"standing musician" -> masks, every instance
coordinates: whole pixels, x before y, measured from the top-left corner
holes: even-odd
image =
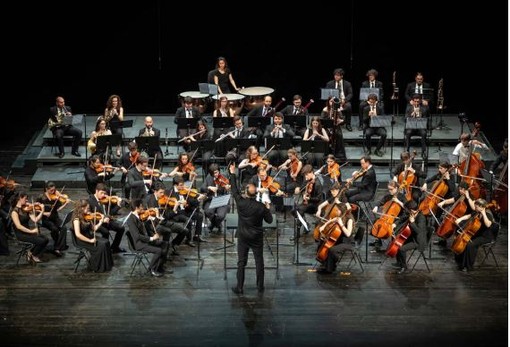
[[[478,230],[474,230],[475,234],[467,244],[463,252],[454,256],[460,271],[471,271],[474,269],[474,265],[479,247],[483,244],[489,243],[496,239],[499,229],[499,225],[495,222],[495,218],[490,210],[487,201],[480,198],[475,200],[474,204],[475,208],[472,213],[461,217],[456,220],[456,225],[462,226],[461,222],[476,219],[480,222],[480,226]],[[465,228],[466,224],[459,229]],[[461,237],[459,234],[457,237]]]
[[[344,122],[344,117],[340,110],[341,108],[340,100],[331,96],[327,100],[326,105],[322,111],[320,116],[321,120],[333,120],[333,128],[328,128],[330,134],[332,138],[331,145],[334,155],[342,161],[346,161],[347,159],[342,131],[341,126]]]
[[[283,164],[278,167],[278,170],[287,170],[287,177],[286,181],[285,192],[289,194],[293,194],[297,188],[299,192],[299,187],[301,187],[303,176],[301,172],[303,165],[302,161],[299,158],[296,149],[291,148],[287,150],[288,158]]]
[[[184,99],[184,106],[179,107],[176,111],[174,120],[175,124],[178,124],[177,118],[195,118],[200,119],[200,112],[198,107],[193,106],[193,98],[190,96],[186,96]],[[178,138],[182,138],[188,135],[186,127],[181,129],[177,128],[176,130],[176,134]]]
[[[226,94],[231,93],[230,85],[238,92],[241,88],[237,87],[231,71],[229,67],[225,58],[223,57],[217,57],[216,69],[213,76],[214,82],[218,87],[218,94]]]
[[[87,191],[89,194],[93,194],[98,183],[102,183],[105,184],[111,180],[114,175],[116,171],[120,170],[125,171],[120,168],[114,167],[110,165],[104,165],[101,161],[98,155],[92,155],[88,161],[88,165],[84,173],[85,180],[87,184]]]
[[[419,165],[413,161],[415,155],[411,156],[409,152],[405,151],[400,154],[401,162],[392,170],[393,180],[399,184],[399,190],[404,191],[410,190],[412,199],[418,202],[420,197],[421,193],[420,189],[415,187],[410,187],[408,185],[419,186],[420,180],[426,178],[426,173],[421,170]]]
[[[470,152],[470,147],[473,146],[472,153],[474,153],[480,150],[489,150],[488,146],[484,143],[476,139],[472,139],[472,135],[468,133],[463,133],[460,137],[460,143],[458,143],[454,149],[452,154],[458,157],[458,163],[462,163],[467,159]]]
[[[203,204],[204,213],[211,223],[208,226],[210,233],[213,233],[214,228],[218,228],[217,233],[222,234],[222,226],[227,214],[230,210],[230,204],[214,208],[210,208],[213,197],[222,196],[228,193],[231,187],[229,180],[220,173],[219,166],[215,163],[209,165],[209,172],[204,181],[199,192],[206,194],[207,197]]]
[[[348,131],[352,131],[351,122],[352,110],[351,101],[353,97],[353,92],[351,83],[343,79],[344,74],[344,70],[342,68],[338,68],[333,71],[334,76],[333,80],[327,82],[326,88],[331,89],[339,89],[339,97],[341,105],[341,111],[345,118],[345,126]]]
[[[407,84],[405,92],[405,96],[406,100],[409,104],[412,104],[413,95],[418,94],[422,96],[422,104],[431,108],[431,103],[432,105],[434,95],[431,92],[430,84],[424,81],[424,77],[421,72],[417,72],[415,76],[415,81]]]
[[[131,213],[128,217],[126,223],[129,231],[133,239],[134,246],[136,250],[144,251],[153,254],[152,258],[149,265],[149,269],[152,276],[157,277],[163,276],[165,269],[163,265],[167,257],[168,249],[168,245],[167,241],[161,240],[158,233],[154,233],[151,237],[148,233],[142,220],[141,219],[144,211],[142,199],[133,199],[131,202]],[[173,270],[166,270],[167,273],[173,273]]]
[[[53,252],[57,257],[61,257],[63,254],[62,252],[68,248],[66,241],[67,233],[67,227],[65,226],[61,228],[62,220],[59,215],[59,211],[66,207],[71,200],[66,196],[57,191],[55,183],[50,181],[46,183],[45,192],[37,198],[37,201],[45,206],[41,223],[44,228],[50,230],[53,241]]]
[[[328,238],[328,235],[324,235],[324,230],[330,230],[334,226],[340,228],[340,234],[336,241],[327,254],[326,258],[317,270],[318,273],[327,274],[331,274],[336,270],[336,266],[339,259],[337,252],[343,249],[342,244],[350,244],[353,240],[352,238],[355,221],[350,209],[350,205],[344,203],[340,201],[340,183],[335,183],[330,189],[331,197],[320,205],[319,206],[316,215],[319,218],[326,219],[328,220],[319,227],[320,241],[317,249],[321,249]],[[335,207],[339,210],[338,215],[321,217],[321,213],[323,209],[328,210],[332,205],[336,205]]]
[[[422,98],[421,95],[415,94],[412,99],[410,104],[407,106],[405,116],[408,118],[429,118],[429,108],[421,103]],[[421,138],[422,156],[423,160],[427,158],[427,129],[405,129],[404,136],[405,148],[409,153],[410,146],[411,136],[420,136]]]
[[[179,176],[173,177],[173,187],[168,195],[176,199],[177,203],[173,209],[175,215],[173,219],[178,222],[188,223],[188,229],[190,228],[189,219],[191,218],[195,223],[195,231],[193,239],[198,242],[207,242],[207,240],[202,237],[202,226],[204,217],[199,205],[201,201],[205,198],[205,195],[199,194],[195,191],[185,187],[183,178]]]
[[[148,158],[141,155],[137,158],[134,166],[129,169],[127,173],[126,187],[130,192],[130,198],[133,199],[137,198],[142,200],[148,192],[151,186],[153,181],[151,177],[144,176],[145,171],[146,173],[148,162]]]
[[[172,201],[165,193],[165,185],[161,182],[155,182],[154,186],[153,193],[145,196],[143,200],[145,207],[150,210],[156,211],[156,216],[149,216],[145,222],[146,230],[148,230],[150,235],[157,233],[162,235],[164,241],[169,241],[171,233],[177,234],[171,243],[173,251],[172,255],[179,255],[176,249],[176,246],[180,245],[185,237],[187,236],[187,244],[192,247],[195,245],[191,243],[191,236],[190,232],[178,223],[172,220],[174,214],[173,211],[175,200]]]
[[[352,187],[346,193],[346,197],[348,202],[355,203],[359,201],[369,201],[374,197],[377,186],[377,182],[375,169],[373,168],[371,158],[368,156],[362,156],[360,160],[361,170],[353,172],[352,177],[346,180],[347,185]],[[361,182],[355,182],[355,180],[360,177],[362,177]]]
[[[147,116],[144,120],[144,124],[145,124],[144,128],[140,129],[138,136],[147,137],[157,137],[159,141],[160,135],[161,134],[160,130],[154,127],[153,117]],[[158,169],[161,169],[163,156],[162,151],[159,145],[155,148],[143,148],[142,151],[145,151],[149,157],[153,157],[156,161],[156,165],[154,166]]]
[[[111,131],[111,134],[117,134],[122,136],[123,133],[122,128],[119,123],[124,120],[124,111],[121,98],[117,95],[111,95],[108,99],[106,105],[103,116],[103,119],[105,119],[107,128]],[[116,153],[117,157],[121,156],[120,146],[117,146]]]
[[[168,175],[169,177],[173,177],[177,176],[181,177],[185,181],[194,181],[197,175],[195,168],[193,164],[190,160],[188,153],[184,152],[179,154],[177,165]]]
[[[383,83],[379,80],[377,80],[378,75],[378,71],[374,69],[371,69],[366,72],[367,80],[363,81],[360,88],[377,88],[379,91],[378,100],[379,98],[379,104],[384,113],[384,92]],[[359,111],[359,125],[358,130],[362,131],[363,129],[362,125],[363,121],[362,117],[363,115],[363,109],[368,105],[367,100],[360,100]]]
[[[405,202],[404,209],[405,213],[399,221],[394,229],[395,231],[400,232],[404,227],[409,227],[411,231],[411,236],[407,238],[403,245],[398,249],[396,257],[397,262],[392,265],[398,269],[397,274],[404,274],[407,270],[407,262],[406,251],[416,249],[421,252],[425,250],[427,245],[428,237],[427,225],[425,217],[418,208],[418,204],[413,200]]]
[[[384,217],[390,220],[394,218],[399,218],[403,213],[403,208],[406,201],[405,195],[399,190],[399,185],[394,181],[389,181],[387,187],[388,193],[383,196],[376,204],[373,209],[374,214],[379,214],[380,218]],[[382,248],[382,243],[381,238],[375,237],[375,240],[370,245],[378,248]],[[393,225],[386,225],[385,227],[391,228],[393,231]],[[392,203],[394,203],[397,205],[392,207]]]
[[[310,126],[306,130],[303,136],[303,141],[320,141],[329,142],[330,140],[327,131],[323,128],[321,124],[320,117],[316,116],[312,116],[310,120]],[[308,164],[317,167],[322,165],[325,153],[321,153],[315,152],[317,153],[309,153],[310,156],[308,160]]]
[[[272,223],[273,217],[270,211],[270,203],[265,204],[255,201],[256,191],[256,187],[251,184],[247,185],[244,196],[242,195],[237,184],[237,179],[235,173],[235,165],[231,164],[229,168],[232,193],[234,199],[238,207],[238,220],[237,237],[238,241],[237,248],[238,255],[237,272],[237,285],[231,288],[235,294],[243,294],[245,274],[245,269],[248,259],[248,253],[251,248],[254,256],[256,268],[256,279],[257,289],[259,293],[264,292],[264,270],[263,247],[263,220],[267,223]]]
[[[120,246],[125,229],[123,225],[117,221],[116,221],[111,218],[113,205],[111,199],[112,197],[107,195],[107,191],[105,185],[99,182],[96,187],[94,194],[89,195],[88,201],[91,209],[94,213],[98,212],[104,215],[104,219],[102,225],[98,230],[106,240],[110,238],[110,229],[116,233],[113,241],[111,247],[113,253],[123,253],[127,251]],[[119,197],[118,201],[120,201]]]
[[[283,114],[279,112],[276,112],[273,120],[273,124],[267,125],[263,136],[265,139],[270,138],[287,138],[292,139],[295,135],[294,130],[287,124],[283,124]],[[287,150],[285,149],[277,150],[279,149],[275,149],[267,155],[268,160],[273,166],[277,166],[281,164],[287,157]]]
[[[312,214],[312,215],[316,214],[319,205],[323,198],[323,188],[321,182],[317,178],[313,170],[313,167],[309,164],[305,164],[301,172],[305,180],[305,185],[298,191],[296,195],[300,194],[302,197],[302,203],[299,204],[296,202],[292,213],[295,218],[297,218],[296,210],[301,215],[306,223],[306,218],[305,213]],[[310,229],[309,227],[307,232],[303,225],[302,225],[303,233],[308,233]],[[293,235],[293,237],[291,237],[291,241],[295,240]],[[299,196],[295,198],[299,200]],[[295,236],[299,236],[299,234]]]
[[[28,193],[20,191],[13,196],[10,215],[13,223],[13,229],[17,239],[21,241],[31,243],[34,245],[27,254],[27,261],[32,264],[43,262],[39,257],[44,252],[49,241],[47,237],[41,234],[37,225],[43,216],[44,207],[41,203],[28,204]],[[34,225],[29,225],[31,221]]]
[[[137,160],[140,155],[140,152],[138,152],[138,148],[136,142],[133,141],[128,143],[127,148],[128,148],[128,152],[123,153],[119,161],[119,166],[122,171],[121,181],[121,185],[123,189],[124,198],[129,199],[130,197],[130,188],[129,190],[126,184],[128,170],[135,166]]]
[[[218,100],[216,109],[213,112],[213,117],[229,117],[233,118],[235,115],[235,110],[230,106],[228,98],[226,95],[220,95]]]
[[[99,117],[96,123],[95,130],[91,132],[90,137],[87,144],[87,147],[91,154],[92,155],[94,154],[101,157],[103,154],[104,156],[105,151],[101,151],[97,150],[97,137],[100,136],[106,135],[110,135],[113,133],[108,129],[107,128],[107,124],[106,120],[102,117]],[[120,150],[119,148],[119,152],[120,154]]]
[[[51,130],[59,148],[59,153],[55,154],[60,158],[64,158],[64,145],[63,136],[68,135],[73,137],[72,152],[74,156],[80,157],[81,155],[78,150],[82,137],[82,131],[70,124],[65,124],[64,119],[66,117],[72,117],[71,107],[65,105],[65,101],[63,97],[59,96],[56,99],[56,106],[50,107],[50,117],[48,120],[48,128]]]
[[[104,220],[104,216],[99,214],[97,216],[91,213],[88,200],[84,199],[80,199],[75,205],[72,217],[72,231],[75,235],[77,244],[90,252],[89,267],[93,272],[107,272],[111,270],[114,264],[110,245],[108,239],[96,239],[95,232],[101,228]]]
[[[369,94],[367,104],[363,110],[363,120],[364,132],[366,144],[367,155],[371,155],[371,138],[374,134],[380,136],[379,140],[376,146],[375,153],[378,156],[382,158],[383,154],[381,150],[387,137],[387,133],[386,128],[382,127],[371,127],[370,122],[372,118],[383,114],[383,109],[378,103],[377,95],[373,94]]]

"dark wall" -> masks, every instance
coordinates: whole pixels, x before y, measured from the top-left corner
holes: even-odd
[[[330,79],[334,68],[343,67],[346,72],[345,78],[358,90],[367,70],[373,67],[379,71],[388,98],[391,94],[392,71],[397,71],[397,82],[402,92],[408,82],[412,81],[416,71],[421,71],[436,91],[439,79],[444,78],[444,95],[448,113],[465,112],[471,120],[481,120],[482,128],[497,146],[507,134],[508,121],[489,130],[489,121],[499,116],[507,120],[508,108],[508,32],[507,8],[490,3],[477,3],[477,7],[465,5],[452,10],[443,8],[444,2],[433,1],[402,5],[395,3],[380,2],[338,1],[334,6],[316,2],[304,7],[295,6],[282,12],[276,11],[271,4],[259,3],[236,5],[216,2],[206,8],[186,2],[187,9],[176,8],[175,2],[152,0],[136,5],[127,5],[123,2],[93,3],[55,2],[51,5],[39,4],[27,11],[20,4],[6,12],[24,16],[23,25],[8,28],[8,45],[15,54],[9,56],[9,69],[17,75],[8,88],[18,96],[23,95],[22,109],[15,112],[29,117],[29,126],[23,117],[14,117],[13,123],[22,125],[21,135],[4,131],[3,140],[25,138],[44,125],[56,95],[63,95],[76,113],[99,114],[103,110],[107,97],[113,93],[121,95],[127,113],[173,113],[178,105],[178,93],[198,89],[197,84],[205,81],[218,56],[226,57],[239,86],[267,86],[275,89],[275,98],[286,97],[289,101],[294,93],[300,93],[307,102],[311,97],[317,101],[309,108],[316,113],[324,106],[319,100],[319,89]],[[184,19],[187,24],[179,25],[176,18]],[[49,9],[53,15],[41,15]],[[252,11],[240,9],[252,6]]]

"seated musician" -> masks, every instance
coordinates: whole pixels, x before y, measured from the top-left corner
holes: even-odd
[[[252,177],[256,175],[258,170],[259,166],[265,167],[267,169],[268,168],[263,160],[255,146],[250,146],[246,152],[246,158],[242,160],[239,164],[239,169],[242,170],[242,185],[244,186]]]
[[[347,159],[344,142],[342,129],[341,126],[344,122],[344,117],[341,111],[341,104],[339,99],[330,96],[326,102],[326,105],[323,109],[320,116],[321,120],[332,120],[333,127],[328,129],[331,139],[332,137],[331,145],[334,155],[342,161],[346,161]]]
[[[337,239],[333,247],[332,246],[327,254],[326,260],[322,261],[322,265],[317,269],[317,273],[326,274],[330,274],[334,272],[339,259],[337,252],[341,250],[346,245],[350,245],[353,240],[353,232],[355,221],[350,209],[350,205],[340,201],[340,183],[334,183],[330,189],[330,198],[319,205],[316,216],[321,219],[326,219],[319,228],[319,242],[318,249],[320,250],[323,245],[327,240],[327,235],[323,233],[336,225],[340,230],[340,235]],[[339,213],[332,216],[321,216],[322,210],[328,211],[334,203]]]
[[[175,124],[179,124],[177,119],[182,118],[195,118],[199,119],[201,117],[199,109],[193,105],[193,98],[190,96],[186,96],[183,101],[184,106],[179,107],[176,111],[174,120]],[[176,128],[176,134],[178,138],[181,138],[187,136],[187,128],[180,128],[182,129]]]
[[[191,134],[188,134],[184,142],[183,148],[188,152],[192,151],[191,150],[191,144],[200,141],[212,140],[212,134],[203,120],[198,120],[196,129],[191,130]],[[201,147],[196,147],[199,149],[196,153],[195,158],[202,158],[202,165],[205,172],[209,164],[213,152],[209,149],[206,150],[203,146]]]
[[[220,174],[219,166],[214,163],[209,165],[209,172],[204,181],[199,191],[207,196],[203,204],[203,209],[206,217],[209,219],[210,223],[208,226],[210,233],[214,233],[214,229],[217,228],[217,234],[222,234],[223,230],[223,222],[225,219],[227,214],[230,210],[230,204],[213,208],[209,208],[213,198],[214,197],[226,195],[230,190],[231,186],[229,181],[227,178]]]
[[[346,180],[346,185],[351,186],[346,193],[347,202],[356,203],[359,201],[369,201],[374,197],[377,186],[376,172],[372,165],[371,158],[368,156],[363,156],[360,160],[361,170],[353,172],[352,177]],[[360,177],[362,177],[360,182],[354,182]]]
[[[149,235],[141,218],[142,213],[144,212],[143,203],[141,199],[133,199],[131,202],[131,213],[128,217],[126,223],[133,240],[134,246],[136,250],[144,251],[153,254],[149,266],[149,270],[154,277],[161,277],[166,272],[171,274],[174,270],[166,270],[163,265],[166,261],[168,250],[168,242],[160,239],[159,234],[155,232],[153,235]]]
[[[140,156],[140,152],[138,152],[138,148],[136,142],[133,141],[128,143],[127,148],[128,148],[128,152],[123,153],[118,163],[118,165],[122,171],[121,181],[121,185],[123,189],[124,198],[129,199],[130,197],[130,188],[129,190],[126,184],[127,176],[127,171],[134,167],[139,156]]]
[[[72,115],[71,107],[66,105],[63,97],[59,96],[56,99],[56,106],[50,107],[50,117],[48,120],[48,126],[51,131],[59,149],[59,153],[55,154],[60,158],[63,158],[65,154],[63,136],[68,135],[73,137],[72,152],[74,156],[80,157],[81,155],[78,150],[82,137],[82,131],[70,124],[64,124],[64,117],[71,117]]]
[[[326,88],[333,89],[338,89],[339,93],[339,97],[341,105],[341,110],[345,117],[345,126],[348,131],[352,131],[351,123],[352,111],[351,101],[353,96],[352,84],[348,81],[344,80],[344,71],[342,68],[338,68],[333,71],[334,75],[334,79],[327,82],[326,84]]]
[[[169,177],[173,177],[177,176],[181,177],[185,181],[194,181],[197,175],[195,168],[193,164],[190,160],[188,153],[184,152],[179,154],[177,165],[168,175]]]
[[[234,127],[230,128],[227,133],[230,138],[238,139],[242,139],[251,138],[252,134],[251,130],[245,127],[242,118],[239,116],[235,116],[233,119],[234,123]],[[236,163],[243,159],[244,155],[238,152],[239,148],[232,148],[230,149],[226,149],[227,151],[225,158],[226,163],[234,162]]]
[[[165,194],[165,185],[161,182],[155,182],[154,184],[153,193],[145,196],[143,200],[145,208],[156,210],[156,218],[150,216],[145,222],[145,226],[151,236],[156,233],[162,235],[163,240],[167,242],[170,240],[171,233],[177,234],[171,243],[171,244],[173,250],[172,255],[179,255],[177,251],[176,246],[180,245],[186,236],[188,236],[186,244],[194,246],[191,241],[190,231],[186,229],[180,224],[172,220],[173,212],[173,206],[168,198]]]
[[[265,96],[263,100],[263,104],[256,107],[251,110],[247,115],[249,117],[272,117],[275,111],[275,110],[272,106],[271,108],[272,101],[272,97],[268,95],[266,96]]]
[[[87,144],[88,149],[92,155],[96,155],[100,157],[105,154],[106,148],[98,150],[96,145],[98,136],[108,135],[112,135],[112,133],[108,128],[107,130],[107,125],[106,121],[103,117],[99,117],[96,123],[95,130],[91,132],[90,137]]]
[[[420,72],[415,73],[415,81],[407,84],[405,92],[405,96],[407,103],[412,104],[413,95],[418,94],[423,97],[423,102],[422,100],[424,106],[428,106],[430,108],[433,101],[433,94],[429,92],[431,91],[430,85],[428,82],[424,82],[424,75]]]
[[[383,109],[378,103],[377,95],[373,94],[369,94],[367,104],[363,110],[363,122],[364,132],[366,144],[366,154],[369,155],[371,154],[371,138],[374,134],[380,136],[380,137],[376,146],[375,153],[378,156],[382,158],[383,154],[381,150],[383,146],[387,136],[387,130],[383,127],[371,127],[370,124],[371,118],[383,114]]]
[[[297,218],[297,211],[307,223],[305,213],[314,215],[317,211],[318,207],[323,199],[323,186],[316,176],[312,166],[310,164],[306,164],[301,171],[306,183],[302,188],[295,193],[299,194],[302,198],[302,203],[296,202],[294,209],[292,213],[295,218]],[[301,232],[307,234],[310,230],[310,224],[307,222],[308,230],[302,226],[300,232],[295,236],[299,237]],[[291,237],[291,241],[293,241],[295,237]]]
[[[391,207],[391,203],[395,203],[399,205],[400,209],[397,206],[396,210],[399,210],[397,214],[391,216],[396,218],[402,215],[403,211],[403,207],[406,200],[405,196],[399,189],[398,183],[392,180],[388,182],[387,188],[389,192],[383,196],[375,205],[372,212],[377,215],[386,216],[388,213],[387,209]],[[374,242],[371,242],[370,245],[376,247],[376,249],[382,247],[382,242],[380,238],[376,237]]]
[[[326,164],[321,167],[316,173],[324,177],[323,184],[328,190],[333,184],[337,182],[341,183],[341,176],[340,165],[336,162],[336,158],[330,153],[326,158]]]
[[[98,183],[102,183],[107,184],[117,171],[122,170],[122,172],[127,172],[127,170],[109,165],[104,165],[101,161],[98,155],[92,155],[88,161],[88,165],[84,173],[85,180],[87,184],[87,192],[92,195],[95,191],[95,190]]]
[[[426,178],[426,173],[420,169],[420,165],[413,161],[415,155],[411,156],[409,152],[405,151],[400,154],[401,162],[393,169],[392,173],[394,181],[399,183],[400,189],[407,190],[406,182],[404,182],[404,178],[406,178],[413,174],[414,177],[414,185],[419,186],[420,180]],[[412,199],[418,202],[421,195],[420,189],[415,187],[408,187],[411,189],[411,193]],[[406,180],[409,182],[410,180]]]
[[[113,215],[118,213],[115,213],[120,208],[119,204],[112,204],[112,197],[108,195],[106,187],[103,183],[97,183],[94,194],[90,194],[88,200],[90,206],[90,210],[95,213],[98,212],[104,215],[105,217],[101,226],[98,230],[106,240],[110,238],[110,230],[115,232],[114,240],[111,245],[111,249],[113,253],[123,253],[127,251],[120,246],[125,229],[121,223],[111,218]],[[120,203],[120,197],[117,201]]]
[[[261,202],[265,204],[267,202],[271,203],[270,195],[283,196],[285,193],[279,188],[279,184],[273,181],[273,178],[269,176],[265,167],[259,166],[257,170],[257,175],[253,176],[249,181],[248,184],[252,184],[257,187],[256,191],[257,193],[256,197],[256,201]]]
[[[445,199],[451,198],[455,190],[455,183],[454,179],[450,176],[450,169],[453,167],[446,161],[441,161],[438,166],[438,172],[426,179],[422,186],[421,190],[427,194],[431,193],[427,191],[428,184],[442,180],[446,183],[448,187],[448,191],[446,193],[443,197]]]
[[[229,117],[233,118],[235,115],[235,110],[230,106],[228,98],[226,95],[220,95],[219,100],[217,103],[216,108],[213,112],[213,117]]]
[[[295,135],[294,130],[287,124],[283,124],[283,114],[279,112],[276,112],[273,120],[273,124],[267,125],[263,136],[264,139],[271,138],[287,138],[292,139]],[[274,148],[267,156],[268,160],[273,166],[277,166],[281,164],[287,157],[287,149],[280,149]]]
[[[489,243],[496,239],[499,230],[499,226],[496,222],[487,202],[483,199],[479,198],[474,201],[475,208],[472,214],[468,214],[461,217],[456,220],[456,224],[462,228],[466,225],[461,222],[476,218],[481,222],[481,225],[467,244],[463,252],[454,256],[460,271],[471,271],[474,269],[474,265],[479,247],[483,244]],[[456,237],[461,237],[460,235]]]
[[[467,133],[463,133],[460,137],[460,143],[458,143],[454,149],[452,154],[458,157],[458,162],[459,164],[465,161],[470,153],[471,146],[473,146],[471,153],[481,152],[479,151],[484,149],[484,151],[488,150],[488,146],[484,143],[476,139],[473,139],[471,134]]]
[[[207,240],[202,237],[202,225],[204,216],[200,209],[200,201],[204,200],[205,196],[206,195],[194,193],[185,186],[183,178],[179,176],[175,176],[173,179],[173,187],[167,195],[176,199],[177,201],[173,210],[175,214],[172,218],[175,221],[188,224],[187,228],[191,227],[190,218],[195,222],[195,231],[193,239],[199,242],[207,242]]]
[[[153,126],[154,125],[153,118],[147,115],[144,120],[144,124],[145,124],[144,128],[140,129],[138,136],[145,137],[157,137],[159,141],[161,131]],[[139,144],[139,149],[143,152],[147,153],[148,157],[154,158],[156,161],[155,169],[161,169],[163,156],[161,148],[159,144],[154,148],[142,148],[142,144]]]
[[[408,118],[429,118],[429,108],[421,103],[422,98],[421,95],[414,95],[412,99],[411,104],[407,105],[406,110],[405,116]],[[404,129],[404,141],[406,150],[409,152],[410,148],[410,144],[411,136],[421,136],[422,159],[427,159],[427,129]]]
[[[303,176],[301,172],[303,165],[302,161],[299,158],[296,149],[291,148],[287,150],[288,159],[282,164],[278,168],[278,170],[287,170],[287,176],[285,188],[285,192],[289,194],[294,194],[296,187],[299,191],[303,180]]]
[[[281,110],[280,113],[284,116],[291,115],[308,116],[309,113],[307,107],[303,107],[302,103],[302,99],[301,95],[294,95],[293,98],[293,105],[288,105]],[[301,136],[304,134],[305,128],[301,127],[298,127],[294,130],[296,130],[296,135]]]
[[[411,236],[407,238],[403,245],[398,249],[396,257],[397,262],[391,265],[398,269],[397,274],[404,274],[407,270],[407,261],[406,252],[410,250],[416,249],[423,252],[426,248],[428,240],[428,235],[426,219],[425,217],[418,208],[418,205],[413,199],[404,203],[404,208],[405,214],[398,220],[394,229],[396,236],[404,227],[408,226],[411,230]]]
[[[469,184],[465,181],[461,181],[455,191],[450,198],[444,200],[438,203],[437,205],[440,209],[445,211],[445,214],[451,211],[446,212],[445,207],[446,206],[452,205],[459,201],[460,198],[463,198],[464,202],[465,202],[466,210],[462,215],[471,214],[475,209],[475,205],[473,200],[469,191]],[[447,237],[443,237],[437,241],[437,245],[446,246],[447,242]],[[455,230],[445,230],[445,232],[451,232],[452,235]],[[436,234],[440,237],[439,232],[438,234],[436,230]]]
[[[360,88],[377,88],[379,91],[379,103],[382,108],[384,113],[384,91],[383,84],[379,79],[377,81],[378,71],[374,69],[371,69],[366,72],[367,80],[363,81]],[[358,130],[362,131],[363,129],[362,125],[363,121],[362,116],[362,111],[367,105],[367,100],[360,100],[359,111],[360,109],[359,116],[359,125]]]
[[[499,167],[503,164],[503,166],[507,163],[508,159],[508,139],[505,139],[504,143],[503,144],[503,148],[490,167],[490,171],[492,174],[496,174]],[[502,182],[505,183],[507,182]]]
[[[303,136],[303,141],[320,141],[329,142],[330,140],[326,130],[322,126],[320,121],[320,117],[316,116],[312,116],[310,122],[310,127],[306,129],[306,130]],[[315,167],[318,167],[322,165],[324,156],[325,153],[321,153],[316,152],[316,153],[308,153],[308,159],[307,163]]]
[[[142,200],[148,192],[153,182],[152,178],[144,176],[144,172],[146,172],[148,164],[148,160],[145,156],[139,155],[135,163],[135,165],[128,170],[126,180],[126,187],[130,192],[130,198],[133,199],[137,198]]]

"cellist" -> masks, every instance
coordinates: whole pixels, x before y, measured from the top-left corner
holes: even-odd
[[[411,193],[412,199],[418,202],[421,195],[420,189],[415,187],[407,187],[407,184],[402,180],[406,177],[407,181],[412,181],[414,177],[414,184],[412,185],[419,186],[420,180],[426,178],[425,172],[421,170],[418,164],[413,161],[414,157],[409,152],[405,151],[400,154],[401,163],[395,167],[392,173],[394,181],[399,183],[400,186],[406,189],[411,189]]]
[[[428,184],[433,183],[433,182],[437,183],[441,180],[447,187],[447,190],[445,194],[439,198],[444,199],[442,200],[451,198],[453,193],[455,190],[455,182],[449,171],[452,167],[450,163],[446,161],[440,161],[438,168],[438,172],[425,180],[425,182],[420,189],[426,194],[423,198],[421,204],[429,197],[433,196],[436,192],[427,190]],[[432,188],[437,185],[435,183]],[[435,207],[433,210],[435,211]]]
[[[458,143],[454,149],[452,154],[458,157],[458,162],[459,164],[465,161],[469,154],[470,150],[470,146],[473,145],[472,153],[480,149],[487,150],[489,149],[487,145],[480,141],[475,139],[472,139],[472,135],[468,133],[463,133],[460,137],[460,143]]]
[[[488,208],[488,204],[486,200],[480,198],[474,201],[475,211],[470,215],[466,215],[461,217],[456,220],[456,224],[458,225],[463,221],[473,218],[477,218],[481,219],[481,226],[476,233],[467,244],[465,250],[461,253],[455,256],[459,271],[471,271],[474,269],[474,265],[479,246],[486,243],[493,241],[496,237],[499,230],[499,226],[495,221],[493,214]]]

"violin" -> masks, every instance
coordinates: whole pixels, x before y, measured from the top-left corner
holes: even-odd
[[[186,164],[181,166],[180,164],[179,167],[180,167],[179,171],[182,172],[190,174],[191,172],[195,172],[195,168],[193,164],[190,162],[189,162]]]
[[[335,163],[333,163],[333,165],[327,167],[328,173],[328,174],[333,180],[337,180],[341,173],[339,164]]]
[[[314,186],[315,182],[316,181],[312,180],[308,182],[305,187],[306,192],[303,198],[303,205],[307,205],[308,203],[308,201],[313,191]],[[306,199],[304,198],[307,197]]]
[[[98,201],[102,204],[117,204],[120,202],[122,198],[117,196],[106,196],[101,199]]]
[[[15,182],[15,181],[11,179],[7,179],[1,176],[0,177],[0,188],[4,188],[4,187],[10,190],[12,190],[19,184]]]
[[[40,212],[44,210],[44,205],[43,205],[39,203],[31,204],[33,203],[27,203],[22,206],[22,209],[23,211],[28,213],[33,212],[35,211]]]
[[[48,196],[51,201],[58,201],[63,204],[64,204],[68,201],[73,201],[69,199],[68,195],[64,194],[49,194]]]
[[[214,184],[221,187],[225,187],[226,185],[230,185],[230,181],[225,177],[220,174],[219,174],[217,178],[214,179]]]
[[[93,212],[88,212],[83,215],[84,220],[88,222],[93,221],[97,222],[103,219],[104,217],[104,215],[98,212],[92,213]]]
[[[263,159],[263,157],[259,155],[257,155],[257,157],[253,159],[250,159],[250,163],[255,164],[257,165],[255,166],[261,166],[265,168],[267,168],[269,164],[268,160]]]
[[[160,170],[156,169],[146,169],[142,171],[142,175],[144,178],[159,177],[160,177],[162,173]]]
[[[151,209],[143,210],[140,214],[139,212],[139,216],[140,220],[145,221],[150,217],[155,217],[157,216],[157,212],[156,208],[149,208]]]
[[[269,175],[265,180],[261,182],[261,186],[264,188],[268,188],[271,193],[275,194],[279,191],[281,187],[279,183],[275,181],[273,177],[269,177]]]
[[[166,195],[164,195],[158,199],[158,205],[162,207],[170,207],[174,208],[177,203],[177,199],[174,197],[170,197]]]
[[[297,159],[290,162],[290,174],[292,178],[293,181],[296,181],[299,173],[298,168],[299,170],[299,163],[301,162]]]
[[[115,172],[113,171],[120,169],[117,167],[115,167],[111,165],[101,164],[96,164],[96,165],[95,169],[97,173],[105,172],[109,172],[110,173]]]
[[[138,159],[140,155],[141,154],[137,151],[133,154],[130,153],[129,159],[132,164],[135,164]]]
[[[195,189],[184,188],[178,191],[179,194],[182,195],[194,198],[201,194]]]

